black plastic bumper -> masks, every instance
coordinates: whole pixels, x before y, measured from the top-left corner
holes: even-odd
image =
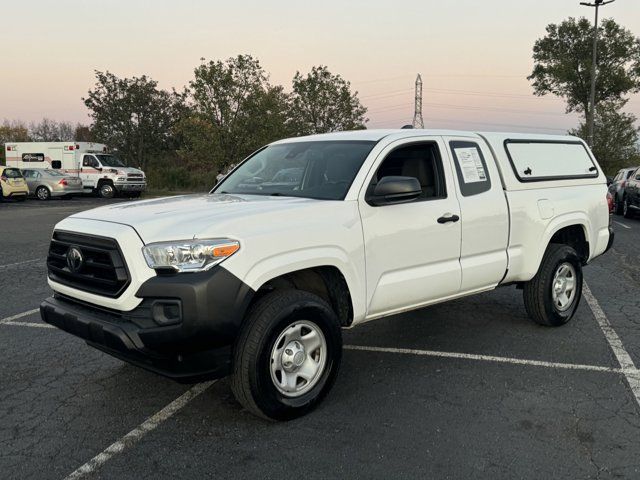
[[[194,274],[182,274],[154,277],[143,284],[136,295],[144,300],[132,312],[122,312],[106,309],[59,295],[46,299],[40,306],[42,320],[84,340],[90,345],[130,363],[181,382],[187,383],[225,376],[230,372],[233,345],[253,291],[242,282],[224,269],[215,267],[211,271]],[[182,322],[173,325],[160,326],[153,319],[152,306],[157,299],[174,299],[180,301]]]
[[[615,232],[614,232],[612,227],[610,225],[609,227],[609,238],[607,246],[604,252],[602,253],[607,253],[605,252],[609,251],[613,244],[615,235]]]

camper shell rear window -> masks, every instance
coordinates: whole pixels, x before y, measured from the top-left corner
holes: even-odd
[[[566,140],[567,141],[508,139],[504,143],[506,152],[515,175],[522,182],[592,178],[598,177],[599,172],[583,142]]]

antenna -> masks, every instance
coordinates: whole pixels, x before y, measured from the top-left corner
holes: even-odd
[[[421,76],[422,75],[418,74],[416,79],[415,86],[415,105],[413,123],[413,127],[423,129],[424,127],[424,123],[422,115],[422,81]]]

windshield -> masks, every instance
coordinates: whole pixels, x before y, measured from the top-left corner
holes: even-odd
[[[10,178],[22,178],[22,174],[19,169],[13,168],[6,168],[3,173],[5,177]]]
[[[102,166],[111,167],[126,167],[125,163],[117,157],[113,155],[102,155],[98,154],[94,156],[96,156],[100,162]]]
[[[375,144],[371,141],[313,141],[271,145],[255,154],[229,175],[214,189],[215,193],[295,196],[309,198],[336,200],[343,199],[365,159]]]

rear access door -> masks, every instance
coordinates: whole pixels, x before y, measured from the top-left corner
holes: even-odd
[[[507,250],[509,237],[509,211],[498,169],[492,154],[483,140],[475,137],[445,137],[446,151],[454,170],[456,193],[461,208],[461,247],[460,262],[462,274],[460,293],[476,291],[494,287],[504,278],[508,264]]]

